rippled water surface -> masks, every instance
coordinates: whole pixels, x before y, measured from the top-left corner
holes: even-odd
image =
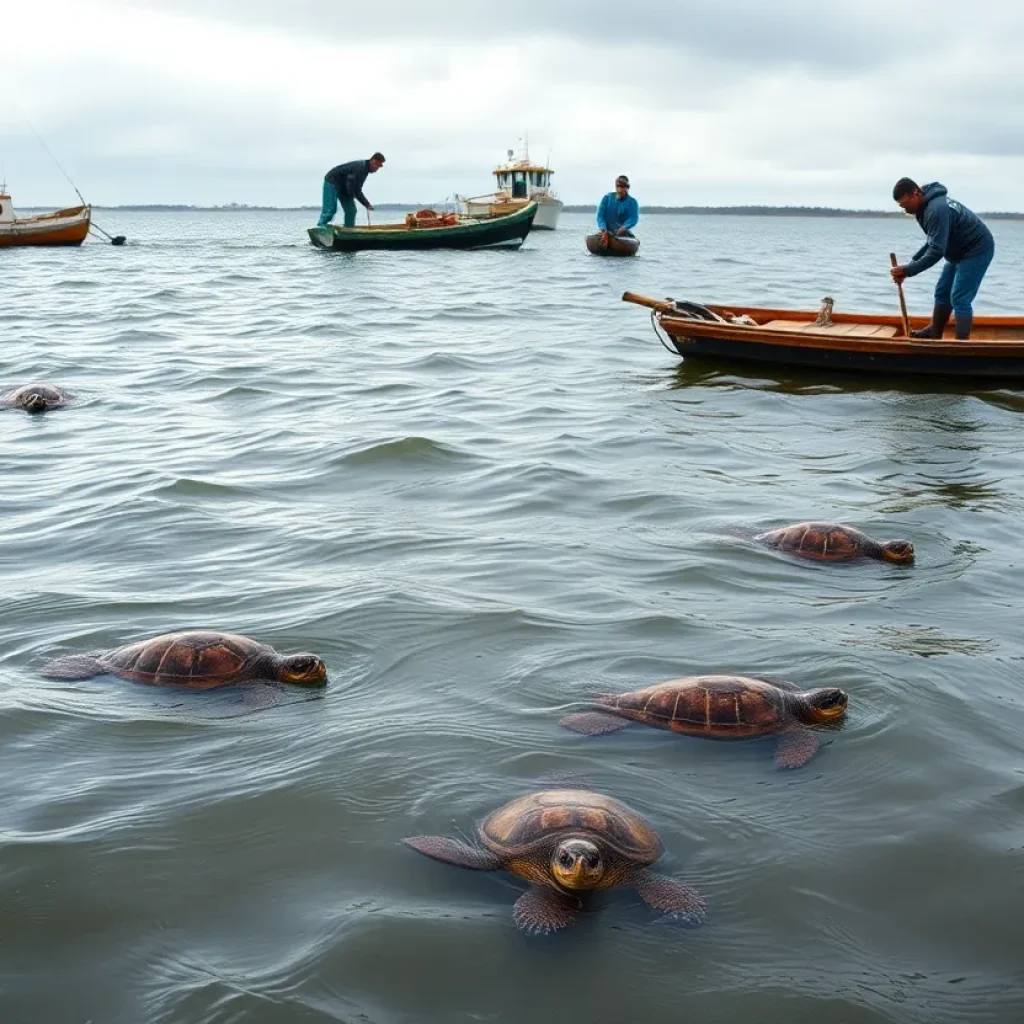
[[[75,392],[71,408],[39,417],[0,410],[0,1019],[6,1024],[290,1024],[294,1022],[726,1022],[838,1024],[1024,1020],[1024,708],[1020,531],[1024,505],[1024,392],[682,364],[657,345],[644,310],[619,302],[620,292],[814,308],[826,292],[840,309],[896,310],[887,252],[911,253],[921,238],[913,221],[646,217],[637,260],[597,260],[582,249],[590,218],[567,214],[558,232],[532,234],[521,252],[329,255],[307,245],[307,213],[105,214],[99,222],[130,245],[2,253],[0,386],[47,378]],[[710,911],[702,929],[661,921],[628,889],[605,894],[565,933],[531,940],[511,923],[520,882],[428,861],[398,842],[406,834],[469,835],[487,812],[556,771],[578,773],[647,816],[667,846],[661,869],[702,889]],[[566,707],[591,695],[696,672],[760,672],[849,690],[850,716],[809,766],[787,774],[773,767],[770,742],[711,743],[640,728],[588,739],[557,726]],[[49,682],[39,672],[48,659],[196,626],[241,632],[287,651],[309,649],[326,659],[331,685],[320,693],[174,692],[113,679]],[[809,517],[836,518],[916,545],[916,566],[798,564],[749,544],[747,532]],[[995,222],[998,251],[977,311],[1023,312],[1024,223]],[[912,312],[928,312],[935,272],[907,284]]]

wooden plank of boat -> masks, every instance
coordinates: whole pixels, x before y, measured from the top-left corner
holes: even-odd
[[[336,225],[307,229],[313,244],[321,248],[350,252],[369,250],[421,250],[446,249],[519,248],[529,232],[537,211],[537,202],[531,202],[526,206],[510,214],[482,217],[459,217],[455,223],[432,227],[408,226],[404,223],[385,224],[348,228]]]
[[[640,241],[633,236],[619,236],[599,232],[586,236],[585,240],[588,251],[594,255],[624,257],[635,255],[639,247]]]
[[[86,205],[28,217],[18,217],[0,222],[0,247],[33,246],[79,246],[85,239],[90,227],[91,208]]]
[[[656,300],[626,292],[622,299],[652,308],[655,319],[679,356],[747,361],[797,367],[809,367],[875,373],[945,375],[967,378],[1024,378],[1024,317],[975,317],[971,340],[909,338],[902,335],[901,317],[875,314],[832,313],[831,324],[818,324],[814,312],[737,306],[707,305]],[[911,318],[911,327],[923,327],[929,322],[926,317]]]

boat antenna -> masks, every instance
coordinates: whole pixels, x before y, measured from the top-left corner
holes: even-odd
[[[49,148],[43,138],[36,129],[19,103],[15,99],[15,103],[23,119],[42,146],[69,183],[79,198],[83,206],[89,205],[82,194],[63,167]],[[96,224],[90,223],[90,229],[96,229],[115,246],[122,246],[126,240],[124,235],[111,236]]]
[[[23,118],[30,129],[50,157],[69,183],[78,196],[83,205],[88,205],[81,193],[70,177],[51,151],[42,137],[29,119],[23,108],[15,101]]]

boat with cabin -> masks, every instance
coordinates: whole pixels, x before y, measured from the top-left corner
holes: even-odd
[[[496,179],[497,189],[492,193],[468,198],[456,196],[467,216],[491,216],[521,209],[531,202],[537,203],[537,213],[533,225],[534,230],[555,230],[563,204],[551,187],[551,177],[554,173],[548,166],[531,161],[527,145],[517,158],[509,148],[506,161],[498,165],[492,172]]]
[[[999,379],[1024,379],[1024,316],[975,316],[970,340],[916,338],[909,336],[909,329],[925,327],[930,317],[909,317],[906,322],[896,315],[833,312],[834,300],[826,296],[818,312],[698,303],[671,299],[660,300],[626,292],[621,299],[649,308],[658,337],[670,352],[687,359],[751,362],[793,368],[798,367],[877,374]]]
[[[89,232],[91,217],[91,206],[84,205],[43,214],[26,216],[19,216],[14,209],[11,197],[5,184],[0,184],[0,247],[33,246],[80,246]]]

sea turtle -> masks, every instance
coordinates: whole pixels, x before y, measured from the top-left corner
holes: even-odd
[[[476,870],[506,870],[532,883],[513,907],[516,926],[530,934],[546,934],[566,927],[581,907],[580,893],[620,886],[632,886],[652,909],[699,924],[704,918],[705,900],[697,891],[675,880],[647,869],[664,852],[661,839],[651,826],[632,809],[610,797],[584,788],[547,789],[522,796],[491,813],[478,829],[479,847],[446,837],[410,837],[403,841],[426,856]]]
[[[56,386],[42,383],[36,383],[23,386],[0,395],[0,403],[17,408],[21,408],[30,413],[38,413],[61,407],[67,403],[67,395],[62,389]]]
[[[881,543],[875,541],[856,529],[833,523],[819,522],[803,522],[757,535],[754,540],[782,551],[810,559],[829,561],[847,561],[859,558],[871,558],[902,564],[908,564],[914,561],[914,549],[912,544],[905,540],[894,540]]]
[[[846,693],[836,687],[802,691],[790,683],[744,676],[708,675],[688,677],[656,684],[640,690],[596,698],[602,709],[572,714],[562,719],[561,724],[567,728],[587,735],[599,735],[623,728],[633,721],[683,734],[720,739],[745,738],[774,734],[778,736],[775,759],[779,767],[796,768],[805,764],[815,753],[819,744],[818,737],[805,726],[839,721],[845,713],[848,701]]]
[[[239,683],[267,680],[306,686],[325,686],[327,681],[325,665],[319,657],[308,653],[281,655],[272,648],[244,636],[213,632],[192,631],[166,634],[108,651],[87,655],[73,655],[57,659],[44,667],[43,676],[54,679],[79,680],[106,673],[146,684],[178,686],[196,689],[211,689]]]

